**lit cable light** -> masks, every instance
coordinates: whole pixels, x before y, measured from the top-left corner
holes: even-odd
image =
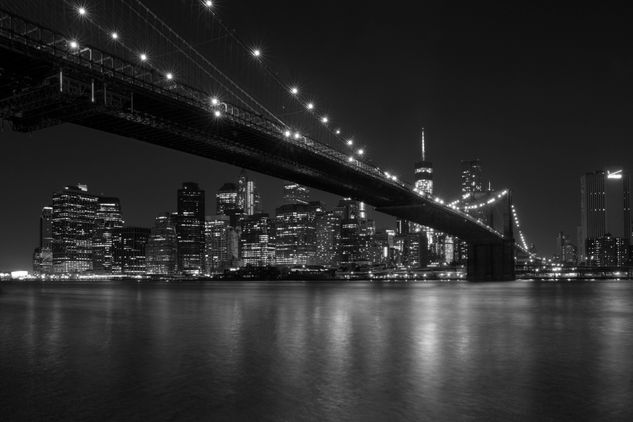
[[[324,124],[327,124],[329,120],[330,119],[326,116],[324,116],[321,118],[321,122]]]
[[[217,118],[219,118],[223,115],[222,114],[219,110],[215,110],[214,112],[214,116]]]
[[[348,139],[346,142],[346,143],[348,146],[352,146],[353,144],[354,143],[352,139]]]
[[[260,49],[256,48],[252,50],[252,55],[257,58],[261,57],[262,53]]]
[[[284,133],[284,135],[287,139],[288,138],[291,136],[291,132],[290,130],[286,130]]]
[[[315,106],[314,107],[314,103],[310,102],[306,104],[306,108],[309,110],[313,110]]]
[[[352,162],[354,161],[354,157],[353,156],[349,156],[348,158],[348,162]]]
[[[213,6],[213,2],[211,0],[208,0],[204,1],[204,6],[208,8],[212,8]]]
[[[165,76],[167,80],[173,80],[174,77],[172,73],[167,73]]]
[[[217,106],[219,103],[220,102],[218,98],[216,97],[212,97],[211,100],[211,105],[213,106]]]
[[[361,156],[364,155],[364,149],[360,148],[362,149],[358,149],[357,154]]]
[[[336,129],[335,132],[336,135],[340,135],[341,134],[341,130],[340,129]]]
[[[146,53],[141,53],[139,56],[140,60],[144,62],[148,60],[148,57]]]
[[[79,45],[77,41],[73,40],[71,40],[68,44],[71,49],[78,49],[79,47]]]
[[[87,14],[87,10],[84,6],[81,6],[77,7],[77,13],[81,16],[86,16]]]
[[[290,89],[290,93],[293,95],[298,95],[299,93],[299,89],[297,87],[293,87]]]
[[[111,34],[111,38],[114,40],[118,40],[119,38],[119,36],[117,32],[112,32]]]

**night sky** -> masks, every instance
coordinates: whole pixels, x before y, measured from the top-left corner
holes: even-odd
[[[372,159],[411,181],[413,162],[418,159],[420,127],[426,127],[427,158],[434,163],[436,193],[450,200],[458,193],[459,160],[479,158],[494,188],[511,188],[529,242],[534,242],[539,253],[552,254],[557,231],[566,231],[574,240],[579,218],[579,178],[582,173],[606,167],[633,170],[633,7],[603,8],[558,8],[538,5],[489,8],[477,1],[466,7],[457,7],[453,2],[259,1],[216,1],[221,18],[244,38],[260,44],[270,65],[285,74],[291,74],[327,104],[329,112],[366,143]],[[87,183],[91,192],[121,197],[125,223],[149,227],[160,212],[176,209],[176,191],[183,181],[198,181],[207,192],[207,214],[214,213],[214,193],[224,182],[238,178],[238,168],[131,140],[70,125],[65,125],[26,135],[3,130],[0,134],[0,171],[2,186],[0,229],[0,270],[30,269],[32,251],[38,241],[38,220],[41,207],[48,204],[52,193],[69,184]],[[271,177],[253,174],[263,196],[265,211],[272,213],[279,202],[282,182]],[[313,196],[335,206],[336,197],[316,192]],[[376,214],[379,228],[393,224],[393,219]],[[146,1],[150,7],[161,2]]]

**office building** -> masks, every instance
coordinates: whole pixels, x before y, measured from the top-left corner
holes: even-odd
[[[182,188],[178,190],[177,205],[177,219],[176,230],[178,237],[178,271],[183,274],[195,276],[203,273],[205,265],[204,257],[205,253],[205,192],[199,188],[198,184],[189,182],[183,184]]]
[[[341,218],[333,211],[324,211],[317,213],[315,221],[316,253],[316,263],[320,265],[332,267],[338,266],[338,253],[340,242],[340,230]]]
[[[317,214],[322,213],[322,207],[320,202],[303,203],[296,201],[292,203],[287,203],[276,209],[275,220],[275,254],[276,264],[281,265],[304,265],[316,263],[317,244],[316,231],[316,222]]]
[[[630,178],[629,174],[621,170],[601,170],[587,173],[581,177],[581,221],[580,230],[581,260],[590,265],[606,266],[608,265],[621,266],[627,263],[629,256],[629,250],[631,243],[631,205]]]
[[[255,182],[251,179],[245,170],[242,171],[238,179],[237,187],[238,193],[238,208],[242,210],[243,214],[248,216],[261,213],[262,209],[260,196],[256,188]]]
[[[308,204],[309,202],[310,193],[308,188],[304,186],[293,182],[289,182],[283,185],[283,205],[288,204]]]
[[[222,185],[216,194],[216,215],[230,215],[236,213],[240,208],[238,202],[238,188],[236,184],[228,182]]]
[[[53,272],[53,255],[52,251],[53,237],[53,209],[49,206],[44,206],[40,215],[39,238],[39,246],[35,249],[33,259],[33,269],[35,273],[42,274],[48,274]]]
[[[247,215],[243,217],[241,221],[240,248],[240,258],[243,266],[265,266],[274,264],[275,260],[274,231],[273,223],[268,214],[260,213],[259,214]]]
[[[54,194],[52,198],[52,242],[53,272],[58,273],[81,273],[93,270],[93,239],[95,231],[95,219],[98,203],[98,197],[89,194],[87,186],[83,185],[67,186],[61,191]]]
[[[177,215],[166,213],[156,218],[154,226],[150,232],[145,251],[147,274],[153,276],[174,276],[177,272],[177,257],[178,237],[176,231],[176,223]]]
[[[146,259],[146,247],[150,234],[150,229],[138,227],[125,227],[114,230],[114,250],[113,272],[117,274],[121,274],[133,276],[146,274],[147,270]]]
[[[97,209],[95,215],[95,228],[93,242],[93,272],[101,274],[109,274],[113,272],[113,263],[114,259],[113,254],[114,231],[123,227],[124,222],[122,218],[120,202],[118,198],[108,197],[97,197]]]
[[[205,251],[206,269],[207,274],[214,274],[221,273],[227,269],[238,265],[238,236],[234,227],[231,226],[230,217],[227,215],[216,215],[214,216],[207,216],[205,226],[205,231],[206,247]]]

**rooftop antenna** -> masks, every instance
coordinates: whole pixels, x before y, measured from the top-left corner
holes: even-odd
[[[422,161],[426,161],[425,158],[426,154],[425,147],[425,138],[424,127],[422,128],[421,143],[421,155]]]

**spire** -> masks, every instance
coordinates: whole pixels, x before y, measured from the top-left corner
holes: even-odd
[[[421,155],[422,161],[426,161],[425,141],[425,139],[424,128],[422,128],[421,143]]]

